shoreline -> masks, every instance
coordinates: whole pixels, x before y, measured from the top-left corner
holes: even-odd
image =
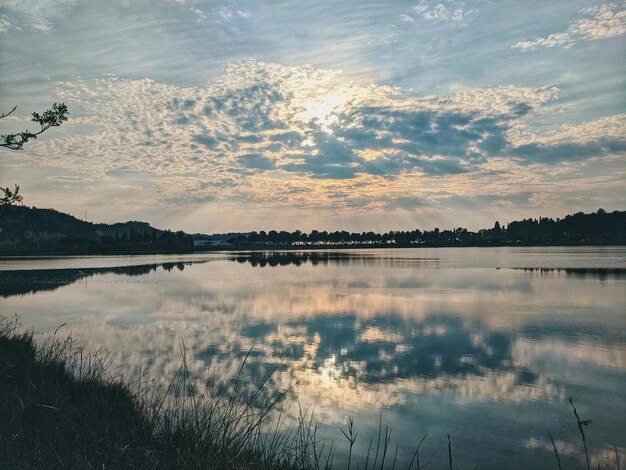
[[[626,242],[598,242],[576,243],[557,242],[553,243],[519,243],[497,244],[446,244],[390,245],[386,246],[380,245],[326,245],[322,246],[262,245],[204,247],[200,249],[186,250],[101,250],[52,250],[30,251],[23,250],[15,251],[0,251],[0,260],[7,259],[21,259],[47,257],[93,256],[131,256],[154,255],[187,255],[223,252],[243,252],[250,251],[259,252],[272,251],[276,252],[285,251],[314,251],[347,250],[402,249],[445,248],[492,248],[557,247],[626,247]]]

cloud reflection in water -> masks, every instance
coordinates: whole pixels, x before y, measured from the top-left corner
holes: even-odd
[[[524,440],[535,454],[547,425],[545,415],[551,416],[557,428],[569,419],[569,410],[561,404],[573,394],[582,409],[594,411],[595,438],[606,443],[625,428],[614,419],[619,415],[619,396],[623,396],[626,351],[621,316],[625,310],[621,269],[557,270],[459,268],[448,260],[428,256],[418,257],[399,250],[381,257],[374,253],[242,253],[220,256],[201,264],[161,263],[100,271],[58,270],[52,278],[47,272],[3,271],[2,276],[21,280],[22,286],[13,293],[4,291],[3,311],[22,314],[24,323],[50,332],[61,322],[68,322],[76,339],[91,348],[107,347],[120,371],[132,377],[147,367],[158,386],[165,387],[180,364],[180,338],[184,338],[192,370],[198,385],[235,376],[244,357],[252,349],[240,380],[251,389],[277,367],[265,390],[267,399],[297,383],[289,396],[305,406],[315,404],[316,417],[326,424],[342,424],[346,415],[356,416],[366,429],[382,406],[394,419],[393,427],[444,431],[470,436],[475,419],[486,425],[515,409],[518,415],[510,435],[498,445],[493,436],[480,435],[486,445],[500,447],[504,455]],[[295,414],[299,405],[295,400],[284,403],[287,413]],[[41,290],[39,280],[46,277],[56,282]],[[598,398],[608,404],[603,411],[593,405]],[[87,289],[77,280],[91,279]],[[575,443],[574,434],[560,437]]]

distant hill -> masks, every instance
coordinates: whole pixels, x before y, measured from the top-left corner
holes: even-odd
[[[183,232],[174,233],[154,228],[145,222],[135,221],[111,224],[94,223],[77,219],[73,216],[51,209],[41,209],[32,207],[1,205],[0,210],[0,252],[5,253],[15,252],[20,253],[37,251],[121,252],[130,251],[179,250],[191,247],[191,237]]]

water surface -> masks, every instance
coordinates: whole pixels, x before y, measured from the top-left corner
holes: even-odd
[[[553,433],[565,468],[581,466],[582,448],[568,400],[572,396],[583,419],[592,419],[586,431],[594,466],[615,464],[615,447],[624,460],[626,404],[626,249],[622,247],[481,248],[358,250],[353,251],[222,253],[181,256],[87,257],[0,260],[0,314],[20,314],[22,323],[46,334],[61,326],[90,349],[107,348],[120,371],[132,377],[146,368],[157,383],[166,386],[180,364],[180,343],[184,338],[194,376],[200,385],[217,373],[222,380],[233,376],[252,347],[242,379],[251,384],[260,383],[271,370],[277,368],[266,388],[268,395],[295,385],[285,406],[286,413],[295,415],[299,406],[312,409],[323,427],[321,434],[339,442],[349,415],[361,431],[356,452],[364,452],[371,437],[376,435],[381,414],[399,444],[399,460],[407,463],[417,442],[428,432],[422,451],[422,462],[431,461],[431,469],[447,466],[447,434],[451,435],[456,468],[556,468],[549,432]]]

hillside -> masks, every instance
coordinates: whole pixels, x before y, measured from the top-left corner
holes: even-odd
[[[2,205],[0,209],[0,253],[9,254],[22,254],[28,252],[92,252],[163,251],[177,251],[188,248],[191,244],[189,235],[182,232],[173,233],[155,228],[145,222],[135,221],[111,224],[95,224],[52,209],[40,209],[32,207]]]

